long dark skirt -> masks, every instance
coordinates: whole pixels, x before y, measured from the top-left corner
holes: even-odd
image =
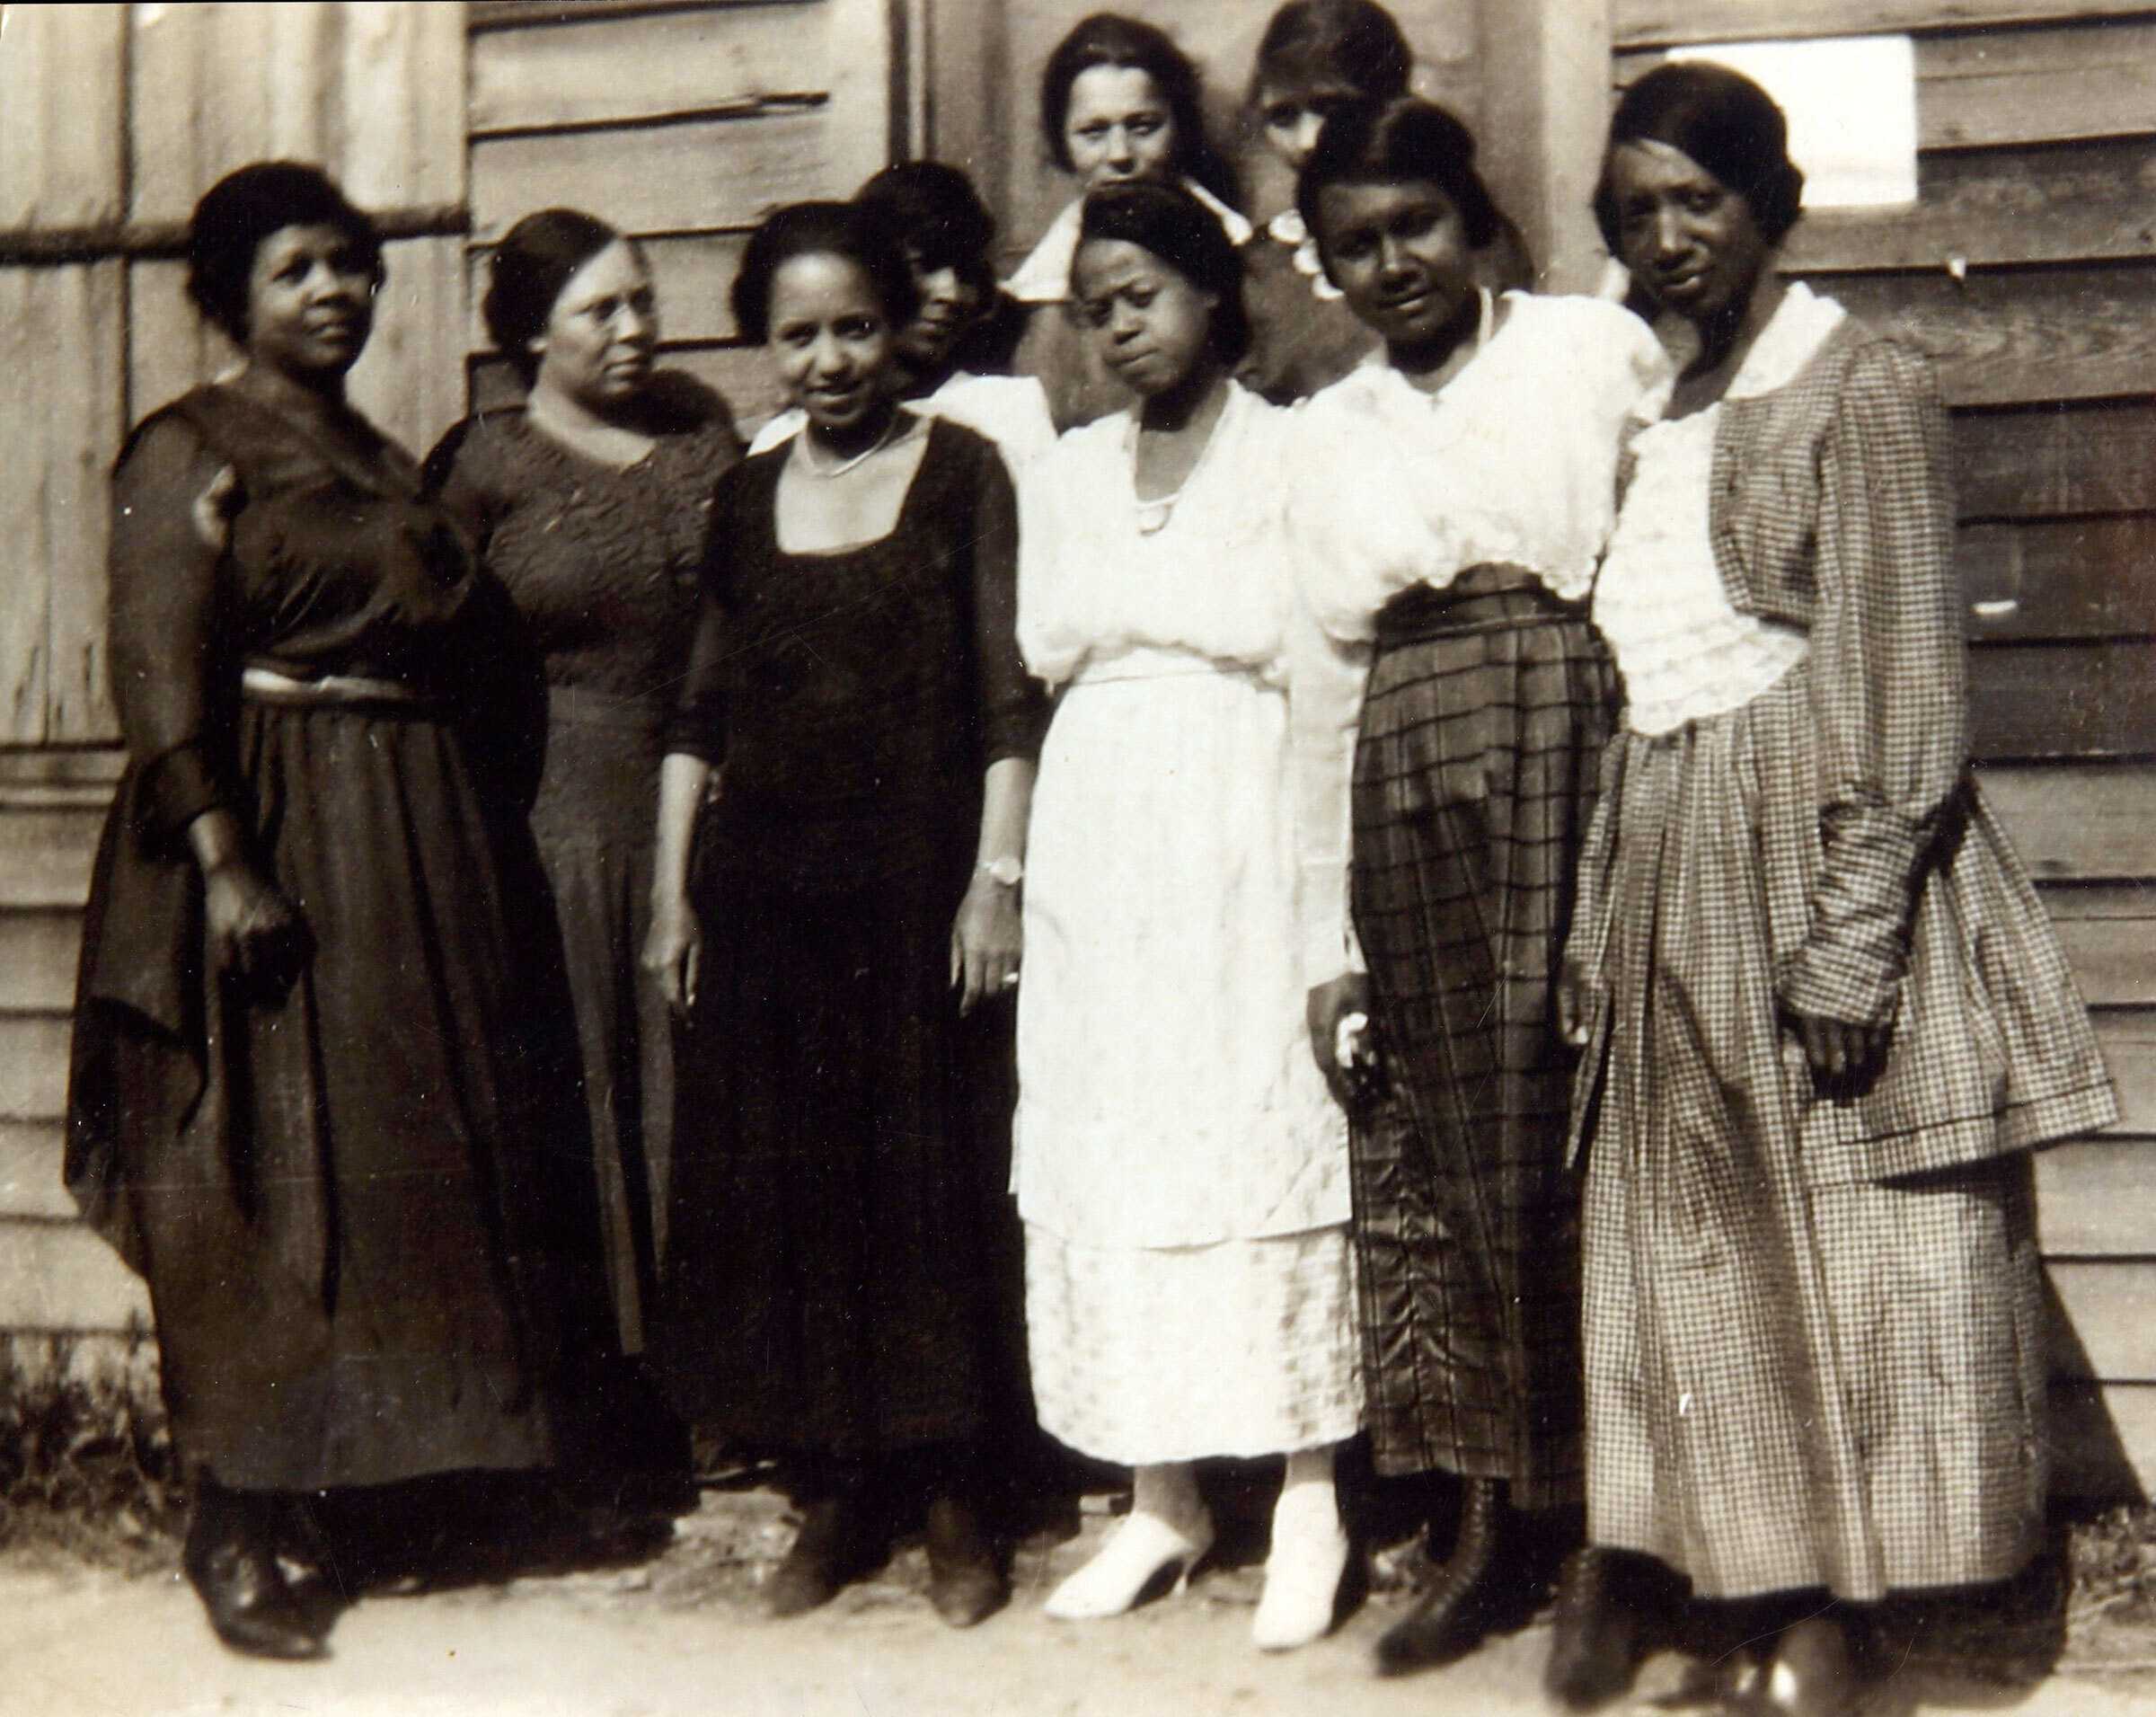
[[[858,1458],[978,1436],[1004,1417],[1017,1386],[1015,1226],[1008,1196],[1012,1009],[999,997],[961,1022],[950,980],[950,935],[971,864],[971,846],[851,877],[836,890],[773,877],[753,849],[785,844],[782,828],[736,836],[749,863],[714,861],[698,891],[705,938],[698,1005],[676,1048],[677,1105],[667,1248],[649,1351],[679,1411],[740,1447]]]
[[[1571,1058],[1554,1027],[1551,994],[1572,910],[1574,863],[1592,808],[1598,759],[1610,728],[1613,674],[1586,619],[1515,569],[1477,568],[1449,593],[1408,592],[1382,615],[1355,769],[1353,901],[1391,1092],[1355,1131],[1353,1154],[1370,1432],[1380,1472],[1430,1471],[1509,1480],[1514,1502],[1533,1509],[1577,1501],[1582,1487],[1578,1182],[1563,1168]]]
[[[174,1438],[184,1455],[229,1487],[280,1491],[380,1484],[456,1468],[526,1468],[552,1458],[558,1435],[548,1391],[591,1241],[588,1155],[541,1093],[560,1057],[533,1030],[543,977],[523,951],[546,943],[525,905],[518,845],[477,792],[456,736],[426,716],[347,708],[288,709],[246,704],[237,727],[254,849],[311,929],[314,951],[296,987],[279,1001],[252,1000],[201,969],[199,886],[181,858],[146,854],[136,842],[130,776],[102,849],[88,926],[72,1099],[90,1209],[148,1281]],[[127,1005],[129,964],[152,959],[152,937],[167,945],[207,1046],[199,1060]]]

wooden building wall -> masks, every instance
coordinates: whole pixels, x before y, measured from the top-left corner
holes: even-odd
[[[1737,0],[1614,0],[1615,84],[1634,79],[1673,45],[1773,36],[1913,31],[1918,79],[1919,201],[1915,208],[1811,213],[1792,234],[1787,266],[1868,319],[1895,327],[1933,355],[1953,416],[1958,455],[1961,573],[1967,597],[1974,734],[1986,789],[2037,879],[2081,978],[2126,1111],[2119,1128],[2039,1158],[2040,1217],[2054,1296],[2055,1430],[2070,1488],[2103,1491],[2156,1481],[2156,8],[2056,0],[1815,0],[1798,7]]]

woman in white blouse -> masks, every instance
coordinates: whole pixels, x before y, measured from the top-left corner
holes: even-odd
[[[1207,208],[1176,185],[1138,182],[1097,190],[1084,203],[1074,279],[1091,339],[1140,404],[1069,435],[1029,474],[1021,554],[1019,637],[1030,670],[1061,691],[1034,800],[1024,911],[1027,966],[1021,993],[1015,1188],[1027,1236],[1027,1310],[1034,1390],[1043,1427],[1085,1455],[1135,1467],[1135,1508],[1103,1549],[1051,1595],[1048,1614],[1072,1619],[1122,1613],[1163,1572],[1188,1575],[1214,1539],[1193,1467],[1204,1457],[1287,1456],[1254,1639],[1268,1650],[1301,1645],[1329,1628],[1348,1548],[1333,1492],[1332,1449],[1359,1424],[1344,1120],[1306,1049],[1287,671],[1295,608],[1284,526],[1293,419],[1229,379],[1248,342],[1238,257]]]
[[[1381,1474],[1449,1473],[1465,1482],[1461,1522],[1449,1561],[1379,1644],[1380,1666],[1393,1672],[1457,1655],[1536,1596],[1503,1574],[1515,1510],[1573,1509],[1582,1500],[1577,1180],[1565,1162],[1570,1058],[1552,1011],[1577,858],[1613,704],[1613,676],[1583,606],[1612,518],[1620,429],[1665,363],[1646,325],[1598,300],[1493,295],[1477,284],[1477,260],[1503,233],[1464,127],[1430,103],[1403,99],[1336,112],[1299,178],[1298,201],[1330,277],[1385,351],[1311,402],[1293,517],[1309,604],[1332,642],[1333,702],[1306,673],[1297,716],[1304,762],[1306,898],[1339,899],[1340,871],[1351,867],[1354,934],[1312,922],[1311,1028],[1322,1058],[1345,1015],[1367,1011],[1383,1069],[1384,1101],[1360,1107],[1354,1141],[1356,1218],[1373,1454]]]

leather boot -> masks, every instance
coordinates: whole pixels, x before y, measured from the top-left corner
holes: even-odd
[[[1848,1717],[1858,1709],[1865,1684],[1844,1623],[1832,1615],[1813,1615],[1795,1623],[1780,1635],[1758,1697],[1758,1709],[1771,1717]]]
[[[1382,1633],[1375,1649],[1379,1674],[1392,1677],[1454,1660],[1479,1642],[1491,1610],[1492,1575],[1498,1554],[1505,1509],[1499,1480],[1467,1479],[1461,1518],[1454,1552],[1405,1616]]]
[[[184,1571],[202,1600],[213,1632],[226,1647],[244,1655],[287,1660],[316,1659],[326,1655],[324,1640],[306,1610],[297,1600],[278,1566],[268,1517],[279,1500],[229,1491],[204,1480],[181,1558]]]
[[[1010,1591],[993,1547],[972,1505],[949,1493],[930,1500],[926,1514],[924,1541],[930,1572],[928,1597],[938,1615],[950,1627],[972,1627],[1004,1606]]]
[[[767,1613],[777,1618],[800,1615],[828,1602],[844,1584],[866,1571],[872,1560],[867,1504],[866,1470],[851,1464],[828,1470],[817,1495],[806,1502],[796,1539],[765,1586]]]
[[[1560,1575],[1554,1607],[1554,1638],[1544,1677],[1545,1689],[1560,1704],[1572,1712],[1591,1712],[1629,1690],[1637,1669],[1639,1615],[1622,1580],[1622,1567],[1618,1553],[1589,1546],[1576,1550],[1566,1559]]]

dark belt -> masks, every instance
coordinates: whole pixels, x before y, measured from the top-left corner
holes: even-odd
[[[1445,637],[1582,621],[1586,617],[1586,606],[1557,597],[1533,573],[1515,565],[1487,564],[1468,569],[1444,589],[1419,585],[1401,591],[1376,615],[1375,636],[1380,648]]]

